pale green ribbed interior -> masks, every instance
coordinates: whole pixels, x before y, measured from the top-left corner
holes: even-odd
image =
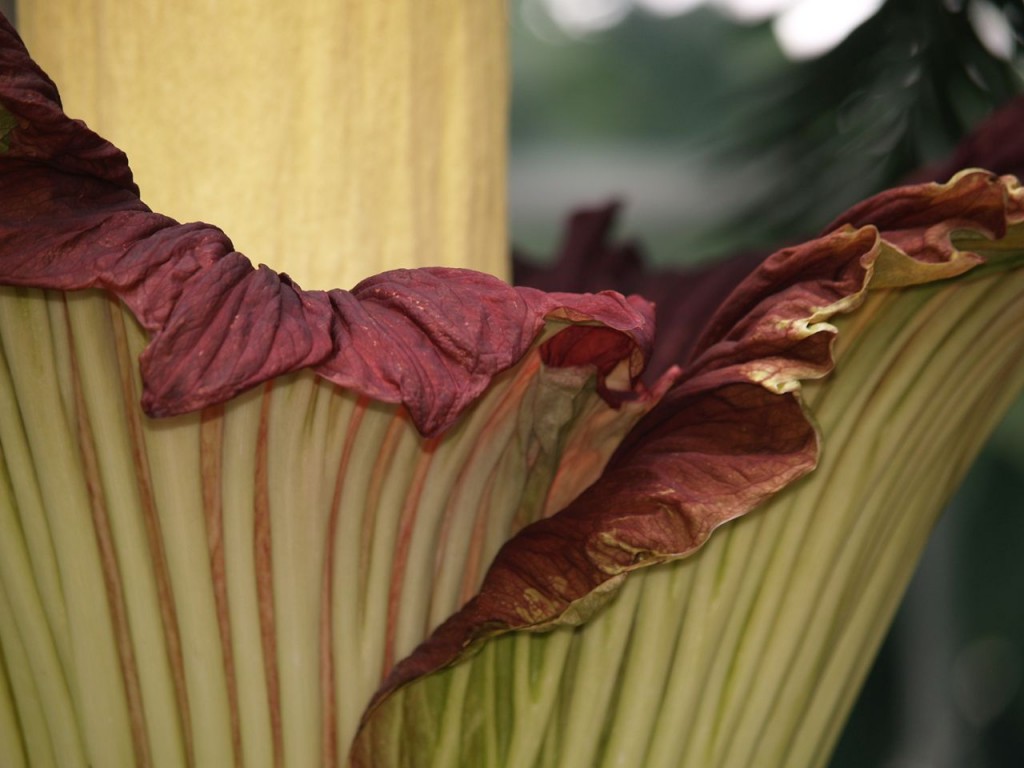
[[[472,659],[408,686],[379,712],[374,734],[395,748],[380,765],[601,767],[806,768],[825,764],[937,516],[998,419],[1024,386],[1024,270],[872,296],[854,315],[840,319],[836,375],[804,387],[805,400],[824,434],[824,450],[819,468],[749,516],[721,528],[701,551],[685,560],[632,573],[613,603],[586,626],[537,635],[517,633],[490,642]]]
[[[545,371],[535,350],[517,367],[499,377],[486,395],[443,439],[423,440],[401,408],[372,403],[304,372],[283,377],[214,409],[166,420],[150,420],[139,411],[140,383],[136,362],[146,338],[128,312],[99,291],[70,294],[0,288],[0,734],[0,764],[7,766],[310,766],[342,761],[363,709],[385,673],[474,591],[487,564],[512,531],[540,515],[555,477],[562,493],[572,493],[573,473],[559,473],[561,453],[586,435],[607,454],[642,411],[640,407],[613,412],[601,403],[587,371]],[[579,423],[596,412],[603,413],[599,429]]]
[[[316,765],[342,759],[363,707],[387,669],[470,594],[501,541],[571,487],[551,492],[562,452],[613,442],[639,412],[630,412],[592,432],[597,398],[580,372],[540,372],[535,357],[499,379],[483,401],[443,440],[420,439],[399,409],[367,402],[305,373],[288,376],[201,414],[153,422],[139,413],[136,359],[145,339],[131,317],[104,295],[1,289],[0,311],[0,765]],[[376,754],[379,764],[450,766],[819,766],[828,756],[936,516],[998,417],[1024,385],[1024,271],[871,296],[867,305],[841,322],[837,375],[805,388],[806,401],[826,437],[821,467],[761,510],[724,528],[693,558],[632,574],[611,606],[582,629],[500,637],[471,660],[405,688],[378,726],[393,751]]]

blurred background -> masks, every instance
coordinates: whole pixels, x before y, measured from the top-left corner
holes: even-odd
[[[537,261],[556,251],[564,218],[574,208],[621,199],[620,237],[639,240],[648,263],[675,266],[702,263],[742,250],[768,249],[813,235],[848,206],[947,156],[960,138],[988,114],[1024,89],[1024,4],[1014,0],[511,0],[510,13],[514,70],[510,202],[514,243]],[[832,768],[1016,768],[1024,762],[1024,399],[1006,417],[941,521],[834,756]]]

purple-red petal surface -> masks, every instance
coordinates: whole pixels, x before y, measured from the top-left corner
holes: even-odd
[[[550,319],[580,324],[573,339],[587,354],[548,353],[548,364],[595,365],[601,383],[621,359],[627,362],[633,384],[642,371],[652,336],[650,304],[609,292],[598,295],[547,294],[530,288],[513,288],[494,277],[470,271],[437,268],[393,271],[367,279],[350,291],[306,291],[264,265],[255,269],[220,230],[207,224],[181,224],[153,212],[141,202],[123,153],[62,112],[54,85],[30,59],[15,31],[5,22],[0,28],[0,101],[7,126],[0,158],[0,284],[66,290],[101,288],[120,296],[152,338],[140,361],[144,385],[143,406],[153,417],[177,414],[221,402],[269,378],[307,367],[333,382],[380,401],[405,404],[418,428],[427,436],[443,432],[484,391],[494,376],[518,362]],[[608,394],[611,399],[640,395],[638,389]],[[566,343],[549,340],[555,351]]]

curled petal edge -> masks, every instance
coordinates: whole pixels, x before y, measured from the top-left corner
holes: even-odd
[[[148,333],[151,341],[139,360],[144,384],[142,406],[150,416],[170,416],[218,404],[268,379],[306,367],[328,380],[379,401],[404,404],[421,434],[434,437],[449,428],[499,373],[515,365],[537,341],[546,325],[552,331],[541,344],[540,354],[548,365],[593,366],[600,391],[612,405],[651,396],[639,382],[653,337],[653,310],[647,301],[610,292],[588,295],[548,294],[529,288],[513,288],[494,277],[466,270],[435,268],[391,271],[365,280],[351,290],[307,291],[267,267],[254,268],[219,229],[205,224],[179,224],[142,204],[124,153],[63,112],[54,85],[31,59],[14,30],[3,19],[0,28],[0,224],[0,284],[61,290],[104,289],[121,298]],[[565,326],[573,326],[572,338],[559,338]]]
[[[413,681],[465,658],[494,636],[515,630],[538,631],[582,623],[609,600],[630,571],[690,555],[722,524],[744,514],[816,466],[820,437],[800,398],[801,381],[826,376],[833,369],[834,315],[855,312],[870,291],[912,286],[957,277],[991,261],[979,252],[1013,251],[1018,262],[1024,252],[1024,192],[1014,177],[967,169],[943,185],[932,183],[894,189],[869,199],[842,215],[819,239],[774,253],[738,285],[708,321],[677,382],[622,442],[600,478],[560,512],[524,528],[499,551],[476,596],[392,671],[369,707],[352,753],[356,764],[372,749],[374,717],[385,717],[390,696]]]

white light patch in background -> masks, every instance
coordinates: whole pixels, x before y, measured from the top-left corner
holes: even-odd
[[[582,35],[611,27],[620,22],[632,10],[632,0],[543,0],[551,17],[564,32],[571,35]]]
[[[968,7],[968,17],[979,39],[991,54],[1008,61],[1013,57],[1015,46],[1014,34],[1006,16],[994,5],[986,0],[972,0]]]
[[[531,28],[537,27],[533,11],[539,4],[561,32],[577,38],[615,26],[636,7],[660,16],[680,15],[709,4],[739,24],[759,24],[774,18],[773,32],[785,55],[794,60],[810,59],[824,54],[840,43],[855,29],[878,11],[886,0],[524,0],[521,9]],[[988,0],[970,0],[971,19],[980,37],[993,53],[1008,58],[1013,52],[1014,40],[1006,19]]]
[[[737,22],[748,24],[760,23],[788,10],[801,0],[710,0],[710,4]],[[839,0],[833,4],[842,4],[843,0]]]
[[[636,6],[651,13],[662,16],[670,16],[681,15],[690,11],[702,5],[706,4],[706,0],[633,0]]]
[[[843,41],[848,35],[877,12],[885,0],[802,0],[777,16],[773,24],[773,30],[780,47],[787,56],[794,60],[803,60],[817,57],[827,52]]]

